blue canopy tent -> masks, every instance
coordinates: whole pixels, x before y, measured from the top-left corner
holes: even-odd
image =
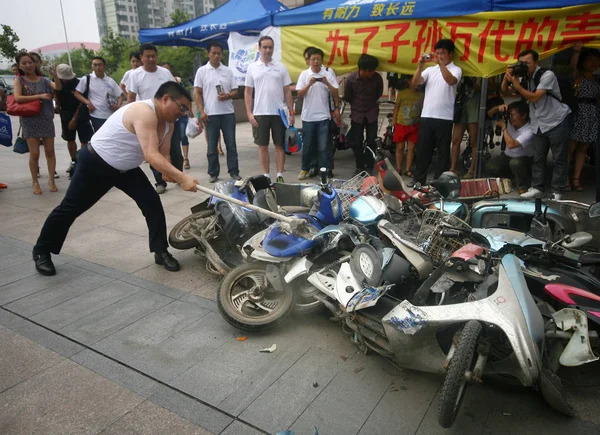
[[[208,14],[199,17],[177,26],[153,29],[149,28],[139,30],[139,43],[151,43],[166,46],[203,46],[210,41],[217,40],[226,45],[229,32],[237,32],[248,35],[257,34],[262,30],[272,24],[272,15],[280,11],[284,11],[288,8],[276,0],[231,0]]]
[[[378,0],[377,3],[389,5],[394,4],[399,5],[393,9],[396,13],[392,15],[386,11],[379,16],[371,16],[371,7],[374,2],[355,0],[322,0],[322,1],[301,7],[277,13],[273,17],[273,26],[290,26],[344,22],[383,21],[397,19],[412,19],[448,17],[469,15],[484,12],[492,12],[526,10],[560,8],[594,3],[598,0],[444,0],[418,0],[408,1],[388,0]],[[336,13],[339,8],[347,8],[345,13]]]

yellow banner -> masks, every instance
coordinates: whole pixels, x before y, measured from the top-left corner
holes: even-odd
[[[293,81],[297,79],[301,71],[307,68],[303,56],[304,49],[309,46],[316,46],[325,52],[324,64],[332,67],[339,76],[356,70],[359,56],[364,52],[379,58],[379,70],[409,74],[414,73],[419,58],[422,53],[431,51],[438,40],[444,38],[452,39],[456,46],[454,62],[462,68],[464,75],[487,77],[503,72],[508,64],[516,62],[518,53],[527,49],[535,49],[543,59],[569,47],[575,42],[582,40],[586,47],[600,48],[600,5],[594,4],[567,8],[486,13],[443,19],[425,19],[322,24],[318,25],[281,27],[282,60],[287,66]]]

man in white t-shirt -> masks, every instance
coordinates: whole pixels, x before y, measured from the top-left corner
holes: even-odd
[[[114,80],[105,74],[106,62],[102,57],[95,56],[92,60],[92,73],[82,78],[77,86],[75,90],[74,95],[79,101],[87,106],[94,131],[98,131],[111,114],[121,106],[122,102],[122,93],[120,88]]]
[[[129,81],[127,85],[129,103],[142,100],[151,99],[162,84],[168,81],[175,81],[174,77],[168,69],[157,65],[157,49],[153,44],[145,43],[140,46],[140,54],[142,62],[142,67],[135,69],[129,76]],[[183,170],[183,157],[180,144],[180,133],[176,128],[171,137],[171,146],[170,150],[171,162],[178,170]],[[161,173],[151,167],[154,174],[156,182],[156,190],[160,195],[166,191],[167,183],[163,178]]]
[[[434,177],[437,178],[450,168],[450,150],[457,85],[462,76],[462,70],[451,61],[454,51],[454,43],[448,39],[441,39],[435,44],[433,53],[424,53],[420,59],[412,81],[413,86],[425,84],[425,93],[416,150],[415,171],[415,178],[413,182],[425,183],[436,145],[438,154]],[[429,67],[423,70],[424,66],[427,61],[433,61],[438,65]]]
[[[130,74],[140,66],[141,66],[141,61],[139,52],[131,52],[130,55],[130,60],[131,70],[126,71],[121,81],[120,86],[124,94],[127,95],[127,86],[129,79]]]
[[[194,82],[194,97],[198,110],[198,122],[205,126],[207,133],[207,152],[209,181],[213,183],[217,181],[220,171],[220,166],[218,154],[218,143],[219,137],[222,131],[227,151],[227,161],[228,171],[232,179],[240,180],[235,132],[236,128],[234,109],[232,99],[236,97],[238,93],[236,81],[231,69],[221,63],[224,48],[217,42],[211,42],[208,47],[209,62],[197,70]]]
[[[294,125],[293,99],[291,92],[291,80],[287,68],[283,63],[273,60],[274,42],[270,36],[264,36],[259,39],[259,49],[261,56],[259,60],[248,67],[245,84],[245,102],[248,119],[252,125],[255,144],[259,146],[259,157],[264,175],[270,177],[270,160],[268,148],[270,132],[276,149],[277,182],[283,182],[283,174],[285,162],[285,152],[284,145],[285,127],[277,110],[287,107],[290,115],[289,124]],[[251,98],[254,90],[254,106]]]
[[[301,171],[298,177],[299,180],[305,180],[309,175],[313,156],[316,147],[319,169],[325,167],[328,171],[332,169],[328,154],[328,147],[329,125],[331,117],[330,97],[333,95],[336,120],[340,121],[338,85],[336,76],[327,68],[323,67],[324,52],[317,48],[311,48],[308,52],[310,67],[300,74],[296,87],[299,97],[304,99],[302,111],[303,142]]]
[[[535,136],[530,124],[529,113],[529,105],[523,101],[516,101],[507,106],[502,105],[491,108],[488,112],[489,117],[493,117],[495,113],[502,112],[508,112],[509,120],[508,126],[503,120],[497,121],[497,125],[502,129],[503,138],[506,144],[506,150],[499,155],[493,158],[487,163],[484,172],[488,175],[494,177],[502,176],[506,174],[510,171],[515,180],[516,186],[518,186],[520,193],[526,192],[530,186],[531,180],[531,170],[533,162],[534,150],[533,144]]]

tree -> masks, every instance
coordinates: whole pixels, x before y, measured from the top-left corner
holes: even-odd
[[[169,25],[170,26],[175,26],[186,22],[190,20],[191,19],[188,13],[178,8],[177,7],[170,15],[171,21]]]
[[[90,73],[92,59],[97,53],[93,50],[87,49],[83,44],[77,49],[71,50],[71,60],[73,72],[79,77],[83,76]],[[68,65],[68,55],[66,52],[61,55],[48,60],[57,65],[63,63]]]
[[[98,54],[106,60],[106,70],[107,74],[111,75],[125,65],[125,69],[123,72],[128,69],[129,57],[129,53],[139,49],[139,44],[137,40],[130,40],[126,39],[120,35],[116,34],[111,30],[109,30],[108,34],[101,39],[101,48]]]
[[[0,34],[0,55],[8,59],[14,59],[16,55],[19,51],[17,45],[20,39],[18,36],[10,26],[2,24],[2,34]]]

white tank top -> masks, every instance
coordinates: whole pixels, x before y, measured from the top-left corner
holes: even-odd
[[[153,100],[143,100],[122,107],[110,116],[104,124],[92,137],[90,142],[95,152],[108,164],[118,170],[124,171],[133,169],[140,166],[143,162],[145,158],[139,141],[136,135],[127,130],[123,123],[123,117],[126,111],[135,104],[148,104],[155,112],[155,108]],[[159,149],[163,144],[163,142],[169,131],[169,124],[165,122],[166,125],[165,132],[159,143]]]

